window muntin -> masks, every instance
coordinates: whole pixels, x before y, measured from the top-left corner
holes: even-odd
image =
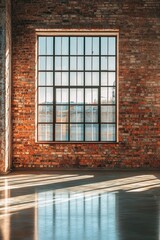
[[[62,36],[38,36],[38,87],[37,91],[38,95],[37,118],[38,123],[37,132],[37,140],[40,142],[116,142],[117,126],[117,78],[117,36]]]

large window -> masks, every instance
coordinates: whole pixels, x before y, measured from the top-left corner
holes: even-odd
[[[117,90],[116,86],[117,78],[117,38],[114,36],[38,36],[38,64],[37,115],[37,139],[41,142],[115,142],[117,139],[117,103]]]

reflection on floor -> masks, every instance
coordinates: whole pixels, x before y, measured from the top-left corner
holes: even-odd
[[[0,177],[0,240],[81,240],[160,240],[160,172],[109,172],[105,171],[89,172],[86,171],[82,173],[78,172],[63,172],[31,173],[13,173],[9,175]]]

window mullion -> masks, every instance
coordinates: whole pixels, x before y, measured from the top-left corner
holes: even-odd
[[[99,37],[99,85],[98,90],[99,88],[98,95],[98,115],[99,129],[99,142],[101,139],[101,68],[100,70],[101,66],[101,37]]]
[[[83,83],[84,95],[84,101],[83,105],[84,107],[83,108],[84,112],[83,119],[84,123],[83,121],[83,132],[84,136],[83,137],[85,143],[85,80],[86,82],[85,75],[85,36],[84,38],[84,42],[83,40],[84,47],[83,51],[84,49],[84,79]]]
[[[115,139],[117,139],[117,116],[118,118],[117,113],[118,115],[117,110],[118,105],[117,98],[117,93],[118,95],[117,90],[117,83],[118,85],[117,80],[117,37],[114,39],[116,39],[115,42],[115,52],[116,56],[115,67]]]
[[[69,78],[68,87],[69,85],[68,90],[68,95],[69,93],[68,99],[69,103],[68,101],[68,140],[70,143],[70,38],[69,36],[69,41],[68,42],[69,46],[67,47],[69,47],[68,52],[69,50],[69,67],[68,65],[69,71]]]
[[[53,141],[55,141],[55,135],[56,119],[56,97],[55,82],[55,37],[53,37]]]
[[[38,63],[37,72],[37,141],[39,141],[38,137],[39,135],[39,118],[38,120],[39,112],[39,74],[40,76],[39,71],[39,36],[37,39],[38,42],[37,47],[37,53],[38,51],[37,58],[37,65]]]
[[[89,142],[93,141],[104,142],[115,142],[117,138],[117,121],[118,111],[117,107],[118,103],[117,72],[117,37],[107,35],[104,37],[100,35],[94,38],[96,36],[89,36],[85,35],[81,37],[80,42],[81,46],[79,44],[79,39],[77,35],[72,44],[72,36],[64,36],[58,37],[54,36],[50,37],[46,36],[37,37],[37,60],[38,64],[37,73],[37,141],[59,141],[65,142],[78,141]],[[57,123],[61,125],[61,134],[64,136],[58,137],[59,133],[56,140],[56,131],[58,131],[60,126],[56,129],[56,111],[57,105],[65,106],[60,108],[61,110],[61,123],[57,118]],[[75,131],[73,127],[73,138],[71,138],[71,120],[73,116]],[[59,56],[56,63],[56,45],[61,48]],[[61,91],[61,100],[60,98],[56,104],[56,93],[59,97],[60,92],[56,92],[57,86]],[[38,107],[47,105],[47,101],[51,104],[53,111],[53,116],[49,107]],[[93,96],[97,95],[98,90],[98,101],[95,108],[92,106],[96,104]],[[83,125],[83,139],[79,138],[79,131],[81,131]],[[78,90],[83,88],[83,103],[80,103],[81,97],[80,95],[82,90]],[[72,47],[76,49],[73,60],[71,53]],[[74,106],[73,110],[73,115],[71,115],[71,100]],[[79,85],[79,79],[83,75],[83,83]],[[83,46],[83,53],[79,52],[79,47]],[[53,103],[49,102],[53,92]],[[65,95],[68,94],[68,102],[65,101]],[[99,47],[99,54],[94,55],[93,49],[97,53]],[[86,50],[91,49],[91,53],[89,52],[86,56]],[[68,117],[65,121],[66,115],[66,108],[67,110]],[[71,85],[71,80],[75,81],[74,85]],[[83,59],[83,68],[81,68],[81,62]],[[56,85],[56,79],[59,81],[58,85]],[[68,45],[68,53],[65,51]],[[39,114],[44,118],[38,118]],[[94,134],[92,137],[92,130],[94,130]],[[114,97],[115,102],[111,101]],[[114,106],[113,109],[108,106]],[[91,41],[87,39],[91,37]],[[51,64],[53,60],[53,64],[51,68]],[[114,80],[116,84],[112,84]],[[92,108],[88,108],[91,104]],[[106,108],[102,108],[103,104]],[[51,118],[50,118],[52,114],[53,121]],[[61,42],[57,43],[56,40]],[[76,68],[74,69],[75,64],[76,64]],[[58,114],[60,113],[57,108]],[[68,129],[64,128],[68,126]],[[73,67],[71,59],[73,62]],[[92,100],[90,101],[90,96]]]

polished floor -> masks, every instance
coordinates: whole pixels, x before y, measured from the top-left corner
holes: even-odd
[[[13,173],[6,176],[0,176],[0,240],[160,240],[160,172],[137,172],[126,171],[121,172],[99,171],[92,172],[90,171],[62,172],[58,171],[56,172],[44,172],[40,173],[32,172],[29,173],[25,172]]]

